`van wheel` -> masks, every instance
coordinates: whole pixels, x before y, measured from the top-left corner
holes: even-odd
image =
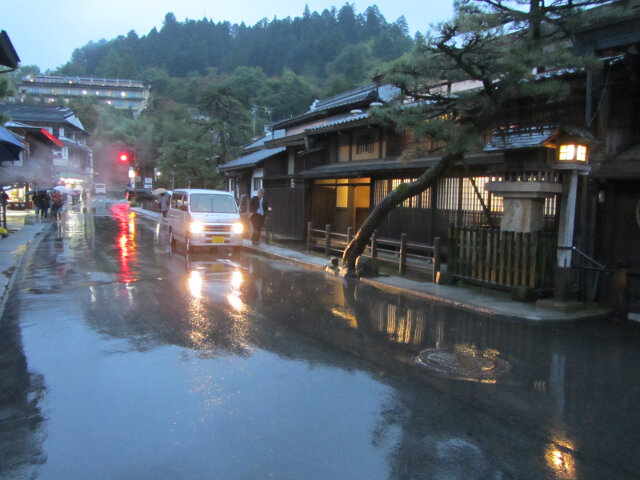
[[[170,229],[169,232],[169,243],[171,251],[174,252],[176,251],[176,240],[172,229]]]

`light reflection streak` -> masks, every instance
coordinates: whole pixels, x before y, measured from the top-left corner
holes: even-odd
[[[136,247],[136,237],[135,212],[130,212],[127,204],[118,204],[111,207],[111,210],[118,223],[120,230],[117,239],[117,246],[119,251],[120,269],[120,278],[123,283],[128,284],[138,280],[134,275],[131,268],[131,263],[135,261],[137,252]]]
[[[188,280],[188,284],[189,290],[192,296],[196,299],[201,299],[202,295],[203,279],[201,273],[197,270],[193,270],[190,274]]]
[[[237,290],[239,289],[243,282],[243,275],[241,271],[239,270],[234,270],[232,273],[231,284],[234,289]]]
[[[237,292],[233,292],[227,295],[227,300],[231,306],[236,312],[241,313],[245,312],[247,307],[240,297]]]
[[[215,301],[222,299],[231,307],[232,313],[230,317],[233,322],[232,330],[238,344],[246,334],[246,326],[244,316],[249,308],[242,298],[240,288],[245,281],[244,272],[236,265],[233,270],[229,271],[228,266],[222,263],[211,263],[205,262],[190,270],[186,278],[186,285],[190,298],[187,309],[188,315],[188,330],[187,337],[192,347],[198,350],[204,350],[215,347],[211,335],[217,328],[217,319],[211,316],[211,310],[206,306],[209,300]],[[211,291],[212,298],[209,298],[208,283],[210,275],[215,285]],[[218,289],[224,290],[220,293]]]
[[[575,451],[575,447],[573,443],[563,438],[556,438],[553,442],[548,445],[545,454],[545,460],[548,466],[552,468],[557,478],[565,480],[577,479],[574,454],[571,452]]]

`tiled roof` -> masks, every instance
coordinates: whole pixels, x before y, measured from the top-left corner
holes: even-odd
[[[324,110],[340,106],[362,102],[370,97],[373,99],[377,98],[377,86],[374,84],[348,91],[319,101],[315,102],[312,110]]]
[[[279,148],[262,149],[240,157],[224,164],[219,167],[221,171],[252,167],[256,166],[259,162],[287,150],[285,147],[277,147]]]
[[[304,131],[313,132],[337,126],[351,123],[366,119],[369,117],[369,113],[362,113],[360,114],[346,114],[339,116],[335,119],[324,124],[308,128]]]
[[[554,147],[559,138],[565,136],[582,138],[586,142],[592,144],[599,142],[588,130],[571,125],[553,126],[546,126],[538,126],[507,129],[501,130],[493,133],[492,138],[484,148],[484,152],[492,152],[523,149],[545,147]]]
[[[557,129],[557,127],[546,126],[542,127],[515,129],[511,129],[494,132],[491,139],[484,148],[484,152],[491,152],[520,149],[533,148],[542,147],[547,140],[552,136]]]
[[[276,125],[281,126],[298,123],[309,118],[319,117],[334,109],[345,109],[351,106],[366,104],[380,100],[389,102],[398,96],[400,92],[398,88],[391,85],[378,86],[374,84],[358,88],[321,100],[316,100],[312,105],[308,111],[300,115],[279,121]]]
[[[276,139],[283,138],[285,135],[285,130],[275,130],[272,132],[268,132],[262,137],[256,140],[250,144],[243,147],[243,150],[247,151],[264,146],[265,142]]]
[[[64,144],[69,147],[79,149],[88,152],[92,152],[92,150],[88,147],[77,142],[76,142],[62,136],[59,140]]]
[[[0,104],[0,110],[8,116],[14,121],[25,123],[31,125],[38,125],[65,124],[69,124],[80,130],[84,131],[82,124],[73,111],[67,107],[12,104]]]

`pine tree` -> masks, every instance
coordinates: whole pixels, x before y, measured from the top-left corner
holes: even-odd
[[[402,184],[376,205],[343,253],[342,270],[345,275],[353,274],[357,257],[362,254],[376,228],[389,212],[408,198],[429,189],[456,162],[463,161],[466,153],[475,147],[487,127],[498,124],[502,108],[509,100],[535,97],[552,102],[567,93],[566,85],[560,80],[537,81],[537,74],[545,68],[581,68],[593,62],[592,58],[580,56],[573,49],[574,31],[597,15],[622,15],[627,1],[615,2],[607,0],[558,0],[546,3],[542,0],[456,0],[454,18],[437,26],[434,32],[426,39],[419,37],[415,51],[398,62],[386,73],[386,79],[400,87],[406,96],[416,102],[414,107],[393,107],[380,112],[377,120],[395,125],[399,129],[410,129],[416,137],[427,136],[440,141],[444,146],[440,161],[413,182]],[[454,95],[430,87],[444,81],[474,81],[477,87]]]

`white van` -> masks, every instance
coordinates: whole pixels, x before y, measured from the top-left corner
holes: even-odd
[[[233,194],[225,191],[198,189],[175,189],[172,194],[168,211],[169,235],[170,247],[175,250],[177,242],[183,243],[186,252],[190,252],[196,247],[232,247],[234,251],[239,251],[242,244],[242,236],[243,228],[237,206]]]
[[[96,195],[101,194],[106,194],[106,185],[103,183],[95,183],[94,186],[94,192]]]

